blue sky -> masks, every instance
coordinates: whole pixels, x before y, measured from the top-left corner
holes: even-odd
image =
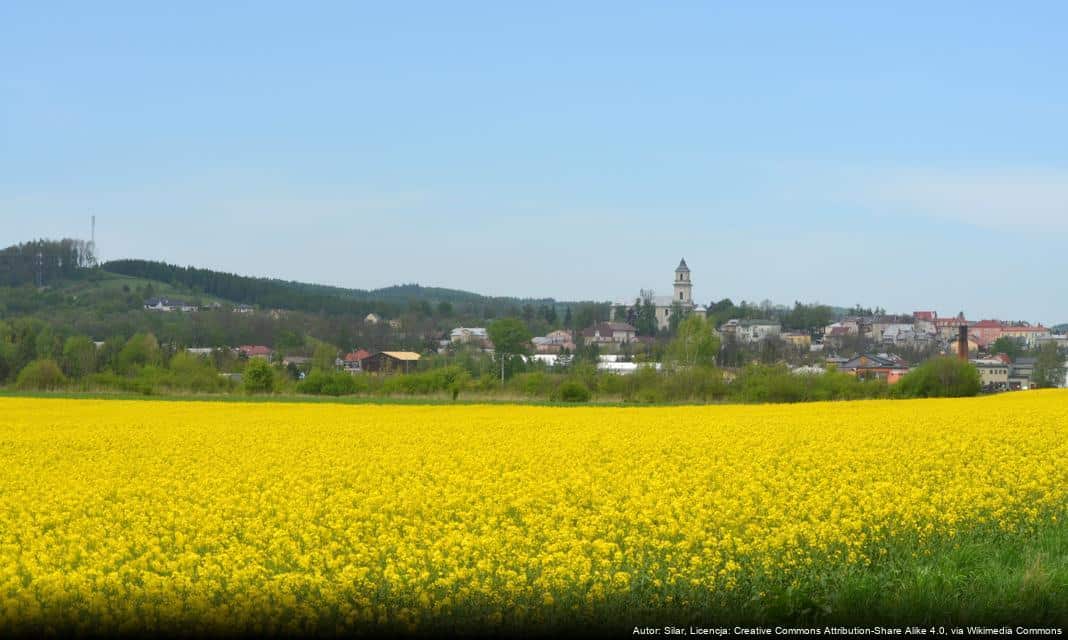
[[[98,244],[103,258],[137,257],[365,289],[410,281],[498,294],[610,300],[633,297],[641,287],[667,293],[679,257],[690,263],[697,299],[812,301],[1051,322],[1068,322],[1068,41],[1062,36],[1068,8],[1064,3],[716,3],[320,3],[304,5],[260,3],[23,3],[0,7],[0,245],[40,237],[87,235],[89,214],[98,215]]]

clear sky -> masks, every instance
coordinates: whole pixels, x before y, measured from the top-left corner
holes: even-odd
[[[415,282],[493,294],[611,300],[634,297],[641,287],[669,294],[673,268],[684,255],[693,272],[695,298],[826,302],[1055,323],[1068,319],[1068,3],[947,2],[827,3],[615,2],[463,3],[0,3],[0,246],[36,237],[87,236],[89,214],[98,215],[98,246],[103,259],[134,257],[360,288]]]

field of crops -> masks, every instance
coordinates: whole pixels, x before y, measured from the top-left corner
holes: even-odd
[[[307,632],[382,627],[399,630],[497,626],[508,628],[592,621],[623,626],[701,620],[844,620],[876,615],[920,622],[1011,616],[1064,621],[1068,597],[1068,506],[1068,392],[1048,390],[975,399],[662,408],[565,408],[518,406],[404,406],[0,398],[0,630],[43,628],[142,631],[178,627],[210,630]]]

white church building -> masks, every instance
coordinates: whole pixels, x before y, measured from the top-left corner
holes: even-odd
[[[662,330],[669,327],[671,315],[677,307],[683,314],[694,313],[704,316],[707,310],[704,306],[694,304],[692,296],[692,287],[691,272],[683,258],[675,271],[675,276],[673,284],[673,296],[655,296],[652,291],[642,290],[639,297],[643,303],[648,300],[654,305],[658,329]]]

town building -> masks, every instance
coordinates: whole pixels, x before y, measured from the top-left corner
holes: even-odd
[[[978,370],[982,387],[986,390],[1003,390],[1008,389],[1009,383],[1010,366],[1000,359],[976,359],[971,361]]]
[[[480,344],[488,339],[487,329],[480,327],[456,327],[450,333],[450,342],[454,344],[469,344],[471,343]]]
[[[198,306],[190,302],[182,300],[166,298],[149,298],[144,303],[143,307],[145,310],[167,312],[177,311],[188,312],[194,312],[198,311]]]
[[[283,366],[290,366],[291,365],[300,369],[306,369],[312,364],[312,358],[307,356],[290,355],[283,357],[282,362]]]
[[[1005,337],[1012,338],[1017,340],[1028,349],[1032,349],[1036,347],[1039,339],[1048,338],[1051,334],[1051,330],[1041,325],[1031,326],[1026,324],[1016,325],[1002,324],[1000,335]]]
[[[959,328],[962,324],[970,326],[972,323],[962,317],[952,317],[948,318],[935,318],[934,323],[938,338],[942,340],[956,340],[958,335]]]
[[[986,348],[1002,336],[1003,323],[997,320],[982,320],[970,324],[968,330],[969,336],[974,336],[982,347]]]
[[[778,321],[758,319],[743,319],[738,321],[735,331],[736,338],[740,341],[746,343],[756,343],[769,338],[778,338],[781,334],[781,325]]]
[[[271,361],[273,357],[273,351],[268,347],[260,345],[243,345],[237,348],[240,355],[247,358],[259,358]]]
[[[812,344],[812,339],[811,335],[805,332],[791,331],[781,333],[780,337],[788,344],[799,349],[810,349]]]
[[[382,351],[361,360],[361,367],[364,372],[385,374],[396,373],[408,373],[415,369],[420,358],[419,354],[408,351]]]
[[[1031,388],[1031,382],[1037,358],[1031,357],[1019,357],[1010,365],[1008,385],[1010,389],[1019,390],[1027,390]]]
[[[895,383],[908,372],[909,368],[907,363],[897,355],[883,353],[875,354],[866,353],[857,356],[839,365],[838,369],[843,372],[850,373],[862,379],[879,379],[884,380],[891,384]]]
[[[627,323],[619,322],[602,322],[582,330],[582,336],[587,343],[606,344],[625,344],[633,341],[636,336],[636,328]]]
[[[552,354],[559,353],[563,351],[575,351],[575,346],[572,332],[567,330],[556,330],[546,334],[545,336],[535,337],[531,340],[537,354]]]
[[[362,363],[372,355],[368,350],[358,349],[344,355],[340,360],[340,366],[345,370],[351,372],[362,372]]]

